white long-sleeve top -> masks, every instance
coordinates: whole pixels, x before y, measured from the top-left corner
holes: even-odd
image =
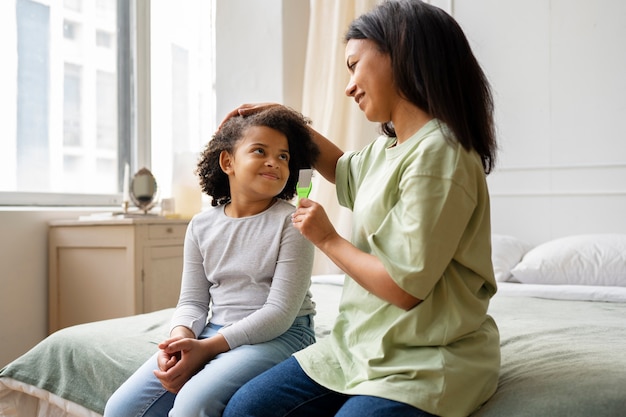
[[[292,204],[279,200],[268,209],[256,215],[242,218],[232,218],[225,215],[224,206],[213,207],[195,216],[188,225],[184,245],[184,263],[179,301],[171,322],[171,328],[181,325],[190,328],[197,337],[205,327],[209,316],[211,323],[224,326],[219,332],[224,336],[231,349],[244,344],[253,344],[268,341],[285,332],[292,324],[296,317],[315,313],[315,306],[309,291],[313,261],[314,247],[292,225],[291,216],[295,209]]]

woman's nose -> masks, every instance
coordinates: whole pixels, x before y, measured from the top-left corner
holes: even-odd
[[[353,81],[351,77],[345,89],[345,94],[350,97],[354,95],[355,93],[356,88],[356,84]]]

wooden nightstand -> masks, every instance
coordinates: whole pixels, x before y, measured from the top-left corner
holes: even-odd
[[[183,263],[183,244],[188,220],[175,220],[149,216],[144,218],[130,218],[103,220],[58,221],[50,223],[49,234],[49,333],[61,328],[77,324],[144,313],[175,306],[178,300]]]

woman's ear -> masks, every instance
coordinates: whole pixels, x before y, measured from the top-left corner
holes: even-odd
[[[221,168],[224,173],[229,174],[232,172],[232,164],[233,156],[227,151],[221,151],[219,159],[219,163]]]

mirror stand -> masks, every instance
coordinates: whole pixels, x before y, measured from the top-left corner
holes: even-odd
[[[155,177],[148,168],[144,167],[137,171],[128,184],[126,177],[124,181],[124,189],[122,207],[124,217],[132,217],[151,216],[156,214],[147,213],[157,203],[158,187]],[[134,212],[129,211],[130,200],[138,210]]]

